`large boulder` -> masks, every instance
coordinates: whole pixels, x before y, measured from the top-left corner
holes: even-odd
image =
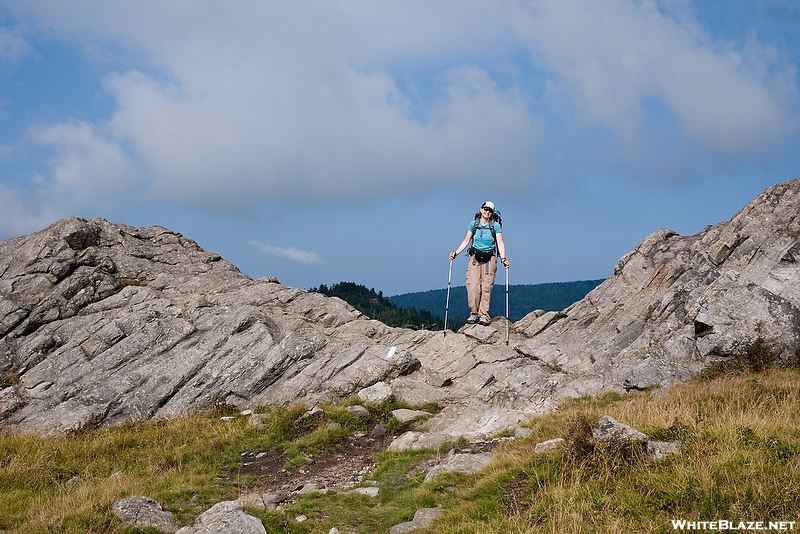
[[[392,328],[366,317],[341,300],[281,285],[272,277],[252,280],[213,252],[202,250],[193,240],[160,227],[136,228],[99,219],[66,218],[39,232],[0,242],[0,419],[1,425],[53,436],[81,428],[108,427],[131,421],[171,418],[210,408],[222,400],[243,409],[266,405],[344,401],[383,381],[395,398],[415,406],[436,403],[442,410],[414,429],[442,439],[482,438],[555,408],[564,399],[609,391],[622,392],[689,380],[711,364],[731,357],[760,336],[782,355],[794,354],[800,341],[800,179],[770,187],[730,220],[685,238],[668,229],[656,232],[618,262],[614,274],[580,301],[560,312],[535,312],[510,327],[510,344],[505,345],[505,319],[450,334]]]
[[[800,230],[800,179],[769,188],[728,221],[708,227],[696,235],[685,237],[666,229],[655,232],[619,261],[612,276],[577,303],[545,322],[545,318],[522,320],[532,335],[517,347],[522,353],[543,363],[554,371],[585,378],[559,390],[559,397],[598,393],[611,389],[625,390],[642,389],[656,384],[667,386],[694,377],[711,363],[734,355],[759,337],[767,341],[777,353],[789,358],[800,344]]]

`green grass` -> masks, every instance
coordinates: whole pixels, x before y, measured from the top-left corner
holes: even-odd
[[[532,420],[530,437],[498,445],[491,463],[478,475],[443,474],[427,484],[419,464],[447,451],[384,452],[377,457],[378,468],[367,477],[381,487],[378,499],[341,492],[311,494],[277,512],[249,510],[263,521],[267,532],[326,533],[334,526],[343,532],[387,532],[392,525],[410,520],[418,507],[442,506],[445,516],[422,533],[557,533],[674,532],[671,520],[800,521],[800,370],[795,366],[761,366],[764,354],[756,355],[757,367],[749,364],[671,388],[666,396],[652,397],[647,391],[626,395],[612,394],[570,401],[557,411]],[[43,439],[31,435],[7,433],[0,435],[0,530],[25,533],[137,532],[123,529],[109,507],[120,498],[147,494],[175,514],[181,525],[192,524],[198,515],[218,501],[237,498],[254,480],[228,476],[240,468],[243,452],[282,451],[288,470],[332,449],[351,432],[370,429],[341,406],[324,406],[325,420],[313,422],[300,419],[308,407],[262,408],[267,417],[263,427],[248,426],[245,416],[223,421],[224,405],[214,412],[170,421],[131,424],[108,430],[77,433],[58,439]],[[683,440],[683,449],[665,460],[655,463],[624,444],[605,446],[592,440],[589,426],[606,414],[659,440]],[[567,440],[564,449],[541,455],[534,454],[535,443],[558,437]],[[370,409],[375,419],[387,423],[395,403]],[[299,524],[294,518],[301,513],[310,519]],[[328,429],[331,422],[342,424],[342,429]]]

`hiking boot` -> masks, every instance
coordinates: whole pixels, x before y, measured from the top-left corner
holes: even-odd
[[[478,322],[480,325],[484,326],[488,326],[490,325],[490,321],[484,318],[480,318]]]
[[[471,315],[467,320],[466,322],[469,324],[474,324],[479,322],[479,317],[476,315]]]

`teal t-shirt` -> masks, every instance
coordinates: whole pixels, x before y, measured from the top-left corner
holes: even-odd
[[[473,233],[473,245],[477,250],[486,251],[494,249],[495,245],[495,240],[492,235],[489,225],[480,225],[475,230],[475,219],[469,223],[469,231]],[[502,229],[499,223],[490,221],[490,224],[494,224],[495,232],[497,234],[502,233]]]

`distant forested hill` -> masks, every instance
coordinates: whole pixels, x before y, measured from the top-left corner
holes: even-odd
[[[509,285],[509,316],[512,321],[518,320],[537,308],[546,311],[559,311],[582,299],[604,279],[579,281],[520,285]],[[447,289],[438,289],[424,292],[409,293],[387,297],[387,299],[398,306],[407,309],[426,310],[443,320],[445,311]],[[448,325],[456,330],[465,323],[469,313],[465,286],[451,287]],[[505,284],[496,284],[493,291],[490,312],[490,316],[506,315]]]
[[[324,284],[309,290],[331,296],[339,297],[372,319],[376,319],[390,326],[397,326],[416,329],[443,330],[443,319],[437,317],[426,310],[417,310],[413,307],[399,306],[384,297],[382,291],[376,293],[374,289],[368,289],[362,285],[344,281],[328,287]]]

